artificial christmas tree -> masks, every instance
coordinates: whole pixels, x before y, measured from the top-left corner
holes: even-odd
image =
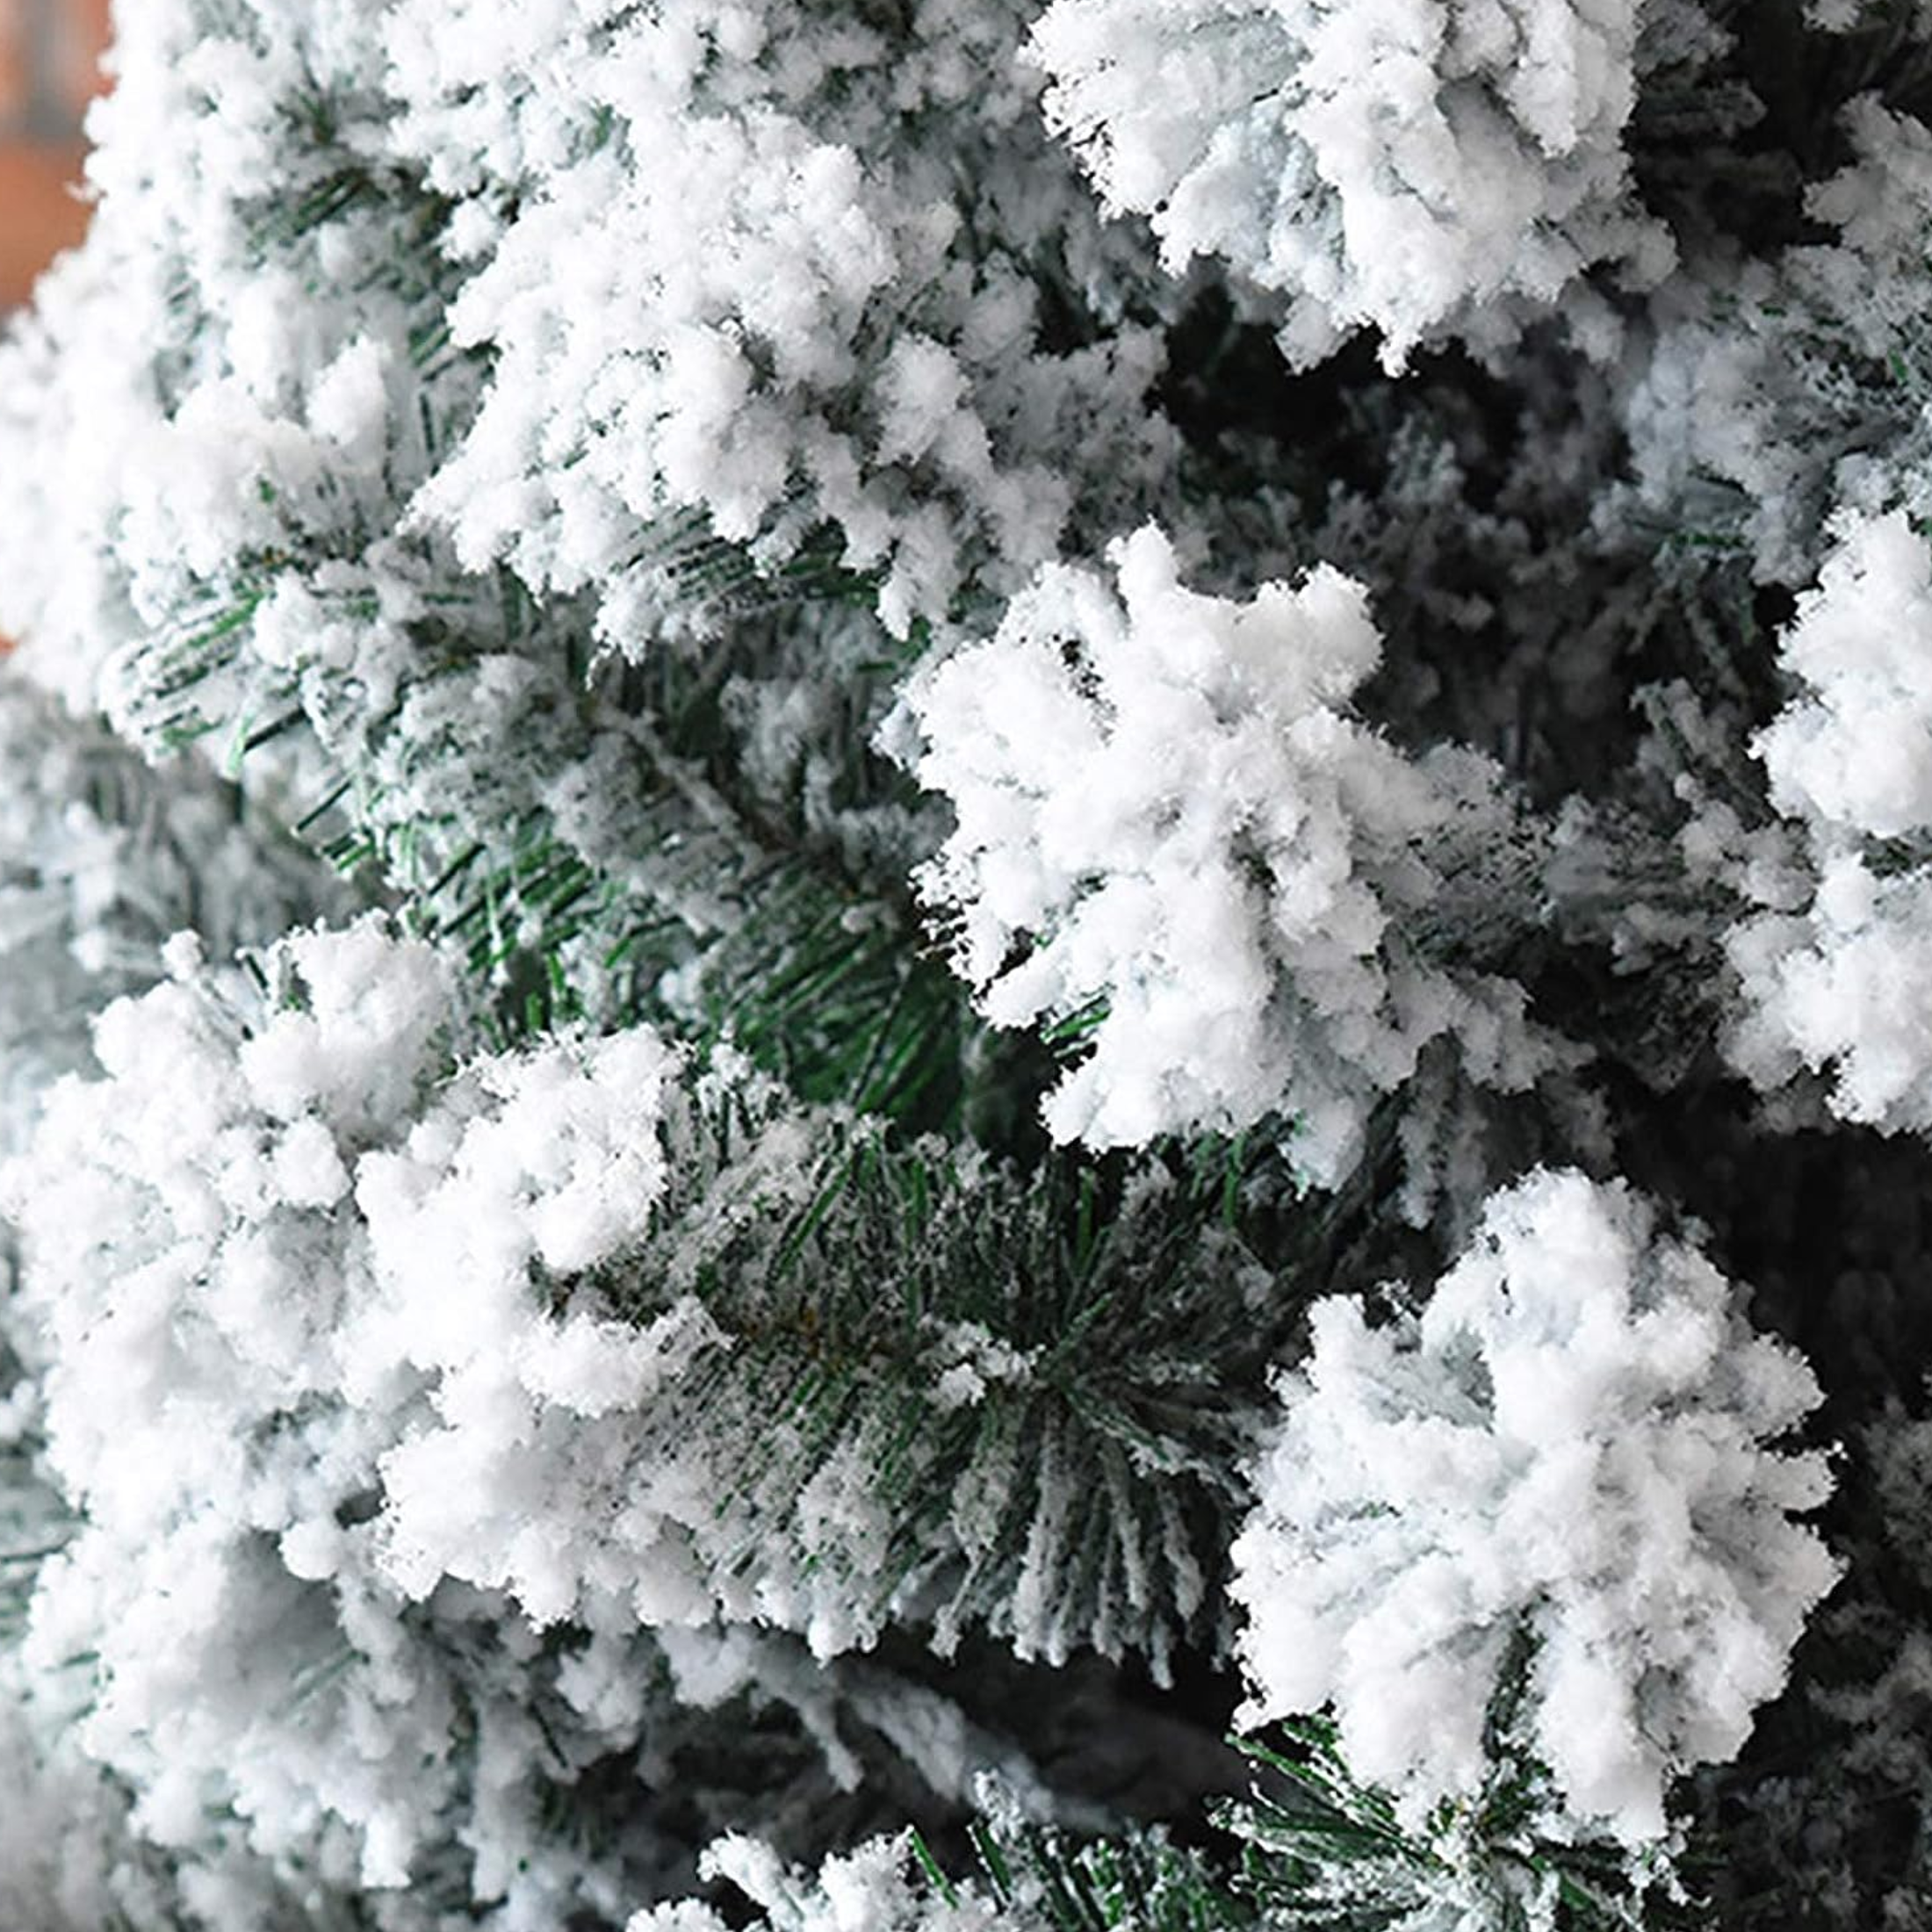
[[[1911,0],[126,0],[95,134],[93,225],[1,342],[0,977],[0,1921],[61,1928],[1085,1932],[1912,1926],[1928,1915],[1926,1129],[1932,1121],[1932,594],[1925,422],[1932,15]]]

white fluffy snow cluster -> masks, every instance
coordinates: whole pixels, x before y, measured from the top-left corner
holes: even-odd
[[[537,1625],[579,1604],[569,1498],[549,1491],[563,1465],[579,1497],[609,1476],[580,1438],[574,1464],[558,1437],[631,1401],[702,1337],[682,1316],[640,1330],[576,1308],[551,1319],[529,1284],[532,1266],[580,1267],[623,1242],[648,1211],[660,1171],[650,1125],[669,1054],[648,1034],[480,1066],[425,1113],[452,989],[434,953],[364,925],[295,936],[278,954],[281,1001],[246,1033],[177,941],[175,981],[107,1010],[95,1033],[105,1080],[55,1087],[30,1152],[4,1171],[4,1201],[26,1257],[12,1325],[38,1359],[45,1468],[83,1521],[38,1580],[21,1653],[28,1669],[56,1680],[83,1659],[89,1707],[76,1733],[85,1752],[141,1792],[132,1822],[142,1838],[198,1856],[226,1836],[272,1860],[308,1861],[323,1885],[401,1885],[420,1851],[461,1832],[477,1849],[476,1896],[501,1897],[520,1856],[526,1905],[592,1872],[534,1845],[536,1776],[569,1774],[539,1730]],[[590,1644],[558,1677],[563,1704],[606,1750],[634,1744],[643,1699],[633,1605],[613,1614],[582,1605]],[[514,1617],[494,1585],[522,1592],[528,1617]],[[487,1664],[465,1682],[463,1660],[482,1647]]]
[[[1755,749],[1769,773],[1773,804],[1821,830],[1889,840],[1932,825],[1932,546],[1902,511],[1881,516],[1850,519],[1780,647],[1782,667],[1806,688],[1756,739]]]
[[[1051,555],[1081,497],[1131,495],[1149,484],[1167,446],[1145,393],[1160,360],[1153,335],[1120,323],[1123,294],[1151,278],[1126,237],[1104,235],[1078,176],[1038,126],[1038,79],[1016,63],[1021,9],[926,0],[912,40],[891,45],[861,7],[681,0],[642,9],[612,1],[536,11],[513,0],[403,0],[386,24],[400,152],[420,154],[433,186],[463,198],[451,241],[479,270],[451,311],[456,340],[493,351],[493,376],[478,422],[416,502],[416,515],[447,527],[471,566],[504,557],[537,590],[599,587],[603,634],[632,652],[674,616],[695,536],[715,532],[775,568],[829,526],[841,567],[881,575],[880,613],[902,635],[913,616],[942,618],[968,568],[997,590]],[[1049,343],[1040,312],[1042,278],[1090,311],[1086,342]]]
[[[1481,340],[1513,334],[1518,313],[1554,306],[1592,265],[1611,263],[1635,286],[1658,282],[1676,259],[1669,232],[1636,205],[1622,137],[1636,98],[1640,6],[1632,0],[1055,0],[1034,29],[1031,49],[1054,77],[1046,111],[1087,161],[1107,206],[1150,214],[1172,269],[1198,255],[1217,255],[1287,300],[1282,347],[1296,364],[1316,362],[1364,325],[1382,332],[1385,361],[1398,369],[1417,343],[1455,329]],[[1576,312],[1597,332],[1612,327],[1602,305]]]
[[[0,622],[19,638],[33,674],[84,710],[96,704],[103,664],[187,616],[213,586],[220,594],[289,551],[294,529],[320,526],[335,535],[336,554],[358,553],[380,527],[382,501],[426,464],[422,417],[401,404],[420,299],[391,269],[405,235],[383,200],[377,0],[345,0],[333,7],[211,7],[203,0],[157,0],[119,10],[114,91],[92,110],[89,180],[101,199],[87,242],[41,279],[32,315],[0,348],[0,418],[13,445],[39,454],[0,474]]]
[[[766,1843],[736,1834],[716,1842],[704,1854],[700,1869],[708,1878],[730,1882],[761,1911],[763,1932],[1032,1932],[1035,1914],[999,1907],[970,1885],[949,1887],[950,1897],[937,1898],[919,1871],[909,1837],[875,1839],[842,1856],[830,1856],[815,1874],[790,1871]],[[724,1932],[731,1922],[711,1905],[693,1899],[638,1912],[629,1920],[625,1932]]]
[[[1308,1179],[1332,1186],[1355,1161],[1371,1108],[1409,1078],[1430,1042],[1453,1036],[1473,1076],[1505,1090],[1526,1086],[1558,1056],[1525,1023],[1522,991],[1505,980],[1444,970],[1422,956],[1408,926],[1432,906],[1459,853],[1508,844],[1511,822],[1492,765],[1450,748],[1409,759],[1350,714],[1349,696],[1375,667],[1381,647],[1361,588],[1323,566],[1299,587],[1270,581],[1245,603],[1187,591],[1168,539],[1150,526],[1111,549],[1113,580],[1075,567],[1049,567],[1013,602],[994,638],[941,658],[914,678],[907,700],[926,739],[916,774],[954,804],[957,826],[921,879],[926,898],[957,919],[955,962],[998,1025],[1068,1021],[1091,1049],[1049,1099],[1046,1119],[1056,1138],[1115,1147],[1188,1128],[1241,1129],[1277,1109],[1294,1116],[1292,1156]]]
[[[1257,1469],[1258,1509],[1234,1546],[1234,1591],[1250,1618],[1240,1647],[1252,1693],[1243,1722],[1333,1705],[1352,1770],[1391,1787],[1411,1818],[1483,1785],[1486,1731],[1515,1642],[1532,1642],[1517,1739],[1553,1770],[1574,1814],[1634,1845],[1663,1835],[1668,1782],[1692,1764],[1731,1758],[1748,1734],[1754,1709],[1782,1686],[1792,1643],[1836,1573],[1819,1538],[1788,1517],[1822,1502],[1831,1485],[1823,1456],[1769,1448],[1820,1401],[1815,1380],[1795,1352],[1750,1330],[1730,1284],[1689,1244],[1657,1232],[1652,1209],[1621,1186],[1597,1186],[1574,1171],[1540,1171],[1492,1198],[1474,1244],[1438,1282],[1423,1314],[1372,1329],[1351,1298],[1317,1302],[1308,1364],[1282,1381],[1287,1420]]]
[[[1727,946],[1749,1005],[1729,1040],[1732,1059],[1758,1084],[1776,1087],[1805,1069],[1833,1075],[1827,1104],[1841,1118],[1887,1129],[1932,1131],[1932,1019],[1923,997],[1932,970],[1932,549],[1903,511],[1843,521],[1837,544],[1781,645],[1781,660],[1800,688],[1754,746],[1769,774],[1772,804],[1804,828],[1818,882],[1808,909],[1770,911],[1741,922]]]

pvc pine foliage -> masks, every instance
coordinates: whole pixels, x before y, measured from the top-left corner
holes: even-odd
[[[1910,1926],[1929,1919],[1928,1131],[1932,1131],[1932,10],[1884,0],[122,0],[111,92],[91,110],[90,233],[1,331],[0,992],[0,1924],[50,1932],[1545,1932]]]

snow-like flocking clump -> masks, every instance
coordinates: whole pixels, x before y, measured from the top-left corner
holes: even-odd
[[[1174,1129],[1241,1129],[1277,1110],[1294,1116],[1294,1158],[1309,1179],[1332,1185],[1356,1159],[1370,1109],[1411,1076],[1424,1046],[1453,1036],[1474,1077],[1505,1090],[1525,1087],[1558,1057],[1525,1022],[1523,992],[1510,981],[1431,964],[1418,944],[1452,884],[1509,849],[1514,828],[1495,767],[1453,748],[1409,759],[1351,714],[1349,697],[1374,669],[1381,648],[1361,588],[1323,566],[1298,587],[1270,581],[1245,602],[1194,594],[1181,586],[1170,543],[1150,527],[1110,551],[1113,576],[1055,566],[1013,602],[994,638],[943,658],[914,677],[907,701],[925,739],[917,775],[953,804],[957,827],[922,876],[923,891],[955,925],[955,961],[994,1023],[1014,1027],[1046,1018],[1078,1030],[1089,1050],[1049,1099],[1046,1119],[1056,1137],[1103,1146],[1141,1144]]]
[[[20,456],[0,472],[0,623],[21,640],[36,676],[89,706],[104,662],[180,616],[191,595],[271,570],[305,521],[327,523],[338,557],[361,550],[383,495],[423,465],[426,422],[415,407],[389,413],[433,278],[404,253],[420,239],[420,212],[389,205],[399,172],[382,155],[380,0],[352,0],[327,10],[273,0],[152,0],[116,19],[116,87],[90,112],[88,177],[99,201],[85,243],[40,281],[34,311],[0,348],[0,425]]]
[[[1732,1059],[1759,1085],[1775,1087],[1806,1070],[1832,1075],[1827,1104],[1839,1117],[1885,1129],[1932,1130],[1932,1022],[1922,992],[1932,974],[1932,547],[1902,511],[1843,522],[1838,544],[1781,643],[1781,661],[1799,688],[1754,745],[1768,772],[1772,803],[1804,830],[1817,881],[1808,909],[1769,911],[1740,922],[1727,942],[1748,1004],[1728,1041]]]
[[[1077,173],[1037,123],[1038,78],[1016,63],[1021,9],[955,3],[921,5],[894,30],[874,8],[714,0],[581,6],[568,25],[508,0],[402,0],[387,25],[400,153],[420,155],[433,186],[462,198],[451,242],[477,270],[449,316],[458,342],[491,351],[494,375],[473,428],[416,501],[416,515],[449,530],[472,567],[503,559],[535,589],[599,588],[603,635],[631,652],[708,594],[707,541],[725,538],[774,570],[830,536],[823,563],[878,578],[881,615],[901,635],[915,615],[940,620],[968,575],[997,592],[1053,554],[1074,515],[1145,499],[1168,443],[1147,391],[1160,365],[1157,337],[1121,320],[1127,294],[1156,281],[1124,231],[1104,234]],[[1041,311],[1043,284],[1063,305],[1056,343]]]
[[[664,1160],[654,1130],[674,1054],[650,1030],[479,1063],[452,1084],[439,1079],[453,985],[438,956],[369,925],[297,936],[277,951],[291,1003],[241,1035],[213,995],[192,976],[108,1011],[95,1036],[106,1081],[57,1088],[31,1154],[11,1171],[8,1193],[29,1254],[28,1301],[52,1344],[47,1396],[51,1466],[89,1517],[88,1539],[148,1537],[157,1546],[236,1516],[278,1539],[292,1575],[328,1577],[353,1546],[411,1598],[425,1598],[444,1574],[514,1591],[539,1624],[575,1611],[588,1582],[572,1570],[564,1499],[547,1492],[566,1452],[544,1433],[642,1401],[653,1381],[711,1337],[695,1309],[644,1330],[577,1308],[552,1320],[530,1278],[575,1275],[638,1236],[662,1188]],[[288,1429],[290,1467],[266,1479],[245,1442],[268,1417],[315,1409],[314,1431]],[[376,1533],[351,1538],[329,1517],[357,1474],[386,1497]],[[95,1382],[117,1371],[155,1392],[147,1454],[124,1453],[144,1421],[127,1393],[110,1405]],[[204,1426],[191,1444],[180,1436],[190,1385],[204,1389]],[[515,1471],[491,1460],[527,1450]]]
[[[1475,1243],[1438,1282],[1423,1313],[1372,1329],[1353,1299],[1317,1302],[1310,1359],[1281,1384],[1287,1418],[1257,1469],[1258,1508],[1233,1548],[1234,1592],[1249,1614],[1240,1648],[1251,1689],[1246,1723],[1332,1705],[1353,1771],[1392,1788],[1412,1818],[1485,1782],[1485,1721],[1518,1688],[1505,1683],[1517,1644],[1530,1645],[1512,1741],[1549,1766],[1573,1814],[1633,1845],[1663,1835],[1669,1780],[1692,1765],[1732,1758],[1748,1734],[1755,1709],[1783,1685],[1792,1644],[1836,1572],[1817,1535],[1789,1518],[1821,1503],[1831,1487],[1824,1457],[1770,1447],[1817,1405],[1820,1392],[1801,1357],[1749,1329],[1731,1284],[1689,1243],[1658,1232],[1653,1210],[1620,1185],[1597,1186],[1576,1171],[1540,1171],[1492,1198]]]
[[[1045,1916],[1020,1904],[998,1905],[970,1884],[948,1885],[939,1896],[919,1867],[910,1835],[873,1840],[826,1860],[815,1874],[790,1871],[766,1843],[735,1834],[715,1842],[704,1854],[700,1869],[709,1879],[728,1881],[761,1911],[761,1932],[1039,1932]],[[712,1906],[693,1899],[637,1912],[629,1919],[625,1932],[724,1932],[731,1922]]]
[[[1053,76],[1046,113],[1087,161],[1107,207],[1148,213],[1173,269],[1198,255],[1216,255],[1287,300],[1282,346],[1294,363],[1316,361],[1363,326],[1382,332],[1385,360],[1398,368],[1417,343],[1459,330],[1485,340],[1513,333],[1517,313],[1553,306],[1595,265],[1613,264],[1627,285],[1655,284],[1675,261],[1669,233],[1637,205],[1623,137],[1637,97],[1640,6],[1633,0],[1056,0],[1034,27],[1031,52]],[[1602,306],[1580,312],[1599,330],[1611,326]]]
[[[1782,667],[1803,688],[1756,740],[1755,749],[1768,770],[1772,801],[1781,811],[1821,828],[1892,840],[1932,826],[1932,546],[1902,511],[1881,516],[1851,519],[1779,648]]]
[[[44,1366],[39,1392],[44,1469],[80,1520],[67,1546],[41,1567],[21,1650],[28,1668],[52,1679],[87,1661],[81,1748],[140,1793],[131,1828],[202,1868],[237,1847],[337,1887],[402,1885],[422,1849],[462,1836],[477,1847],[476,1897],[520,1896],[553,1909],[597,1880],[595,1863],[557,1859],[537,1844],[536,1779],[575,1775],[543,1740],[539,1704],[590,1754],[633,1747],[644,1711],[633,1618],[615,1616],[562,1670],[501,1597],[446,1586],[414,1523],[425,1512],[445,1566],[521,1587],[536,1618],[557,1615],[560,1502],[482,1463],[443,1457],[441,1492],[423,1489],[444,1426],[464,1421],[508,1436],[640,1396],[670,1344],[579,1310],[551,1322],[527,1283],[530,1265],[578,1266],[623,1241],[649,1208],[657,1182],[648,1123],[669,1055],[652,1035],[486,1065],[426,1119],[453,989],[436,955],[364,926],[296,936],[269,959],[278,999],[249,1018],[193,970],[192,945],[175,946],[176,979],[105,1013],[94,1042],[105,1078],[56,1086],[29,1153],[5,1170],[2,1198],[25,1251],[17,1317]]]

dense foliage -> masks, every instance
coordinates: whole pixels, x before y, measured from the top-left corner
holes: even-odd
[[[93,227],[1,339],[0,984],[0,1921],[43,1932],[1459,1932],[1904,1928],[1932,1920],[1932,10],[1921,0],[122,0],[112,92],[92,111]]]

